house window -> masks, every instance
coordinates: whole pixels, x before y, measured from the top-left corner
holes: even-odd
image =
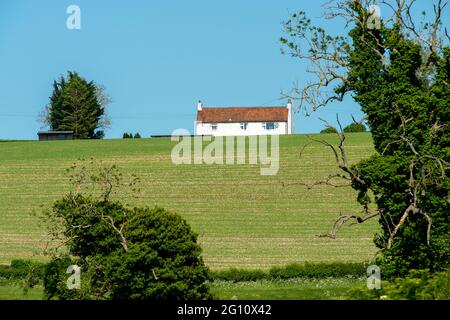
[[[211,123],[211,129],[212,131],[216,131],[218,126],[217,123]]]
[[[273,130],[277,128],[278,128],[278,123],[272,122],[266,122],[264,123],[263,124],[263,128],[267,130]]]
[[[247,130],[247,127],[248,123],[246,122],[241,122],[240,125],[241,130]]]

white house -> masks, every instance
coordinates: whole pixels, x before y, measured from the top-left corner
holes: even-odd
[[[286,106],[266,107],[238,107],[216,108],[205,108],[200,100],[197,107],[197,114],[195,126],[195,135],[227,136],[258,135],[274,135],[293,134],[292,111],[292,104],[289,100]]]

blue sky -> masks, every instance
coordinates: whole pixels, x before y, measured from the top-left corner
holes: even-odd
[[[321,1],[281,0],[229,0],[225,1],[197,0],[140,1],[74,0],[42,0],[38,1],[2,0],[0,6],[0,139],[37,139],[37,132],[42,126],[37,120],[38,113],[48,102],[53,80],[70,70],[78,71],[82,76],[105,86],[113,101],[107,110],[113,124],[106,132],[106,138],[120,138],[123,132],[137,132],[146,137],[155,134],[170,134],[174,129],[185,128],[192,132],[198,99],[202,100],[205,106],[265,106],[285,104],[280,98],[280,91],[289,91],[294,81],[302,84],[306,80],[305,65],[290,57],[281,55],[278,39],[283,35],[281,23],[292,12],[303,10],[323,26]],[[295,115],[295,133],[318,132],[323,126],[318,116],[333,121],[338,112],[344,123],[351,123],[350,113],[358,117],[362,116],[358,106],[349,99],[344,103],[334,104],[306,119],[302,114]],[[81,30],[66,29],[66,7],[76,3],[81,9]],[[338,22],[327,22],[325,26],[335,31],[344,29]]]

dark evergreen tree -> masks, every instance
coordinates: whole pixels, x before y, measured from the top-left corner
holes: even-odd
[[[80,76],[75,72],[69,72],[67,79],[63,77],[53,83],[53,90],[48,111],[48,121],[51,130],[60,131],[69,130],[74,131],[74,138],[80,139],[102,138],[104,134],[103,130],[98,130],[101,126],[101,120],[105,113],[104,106],[102,106],[98,100],[97,90],[93,81],[89,82]]]
[[[61,124],[63,118],[62,109],[62,92],[65,87],[66,83],[65,79],[62,75],[58,81],[54,80],[53,87],[53,92],[50,98],[50,103],[47,116],[48,117],[47,121],[50,126],[51,130],[57,130]]]

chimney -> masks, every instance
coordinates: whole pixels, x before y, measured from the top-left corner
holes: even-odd
[[[202,111],[203,107],[202,101],[200,100],[199,99],[197,109],[198,111]]]
[[[288,119],[287,134],[292,134],[293,132],[293,111],[291,99],[288,99],[287,105],[288,113]]]

